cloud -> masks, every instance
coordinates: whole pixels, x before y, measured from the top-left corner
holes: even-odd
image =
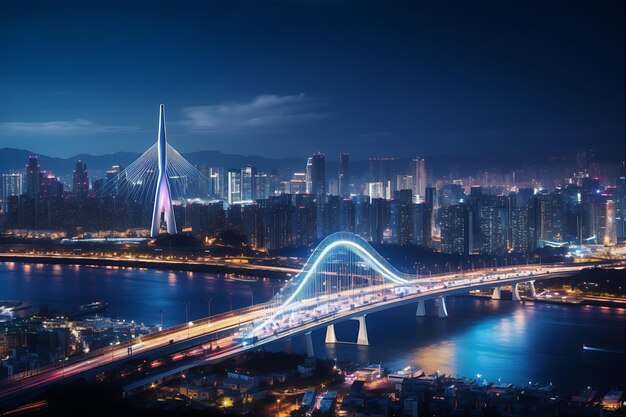
[[[138,131],[138,128],[131,126],[115,126],[101,125],[85,119],[76,119],[68,121],[30,122],[4,122],[0,123],[0,132],[19,134],[40,136],[73,135],[99,133],[118,132],[133,132]]]
[[[210,130],[220,131],[229,130],[264,129],[280,129],[294,124],[327,118],[330,114],[319,110],[324,104],[324,100],[307,96],[302,93],[295,95],[261,95],[247,102],[226,103],[214,105],[187,107],[183,109],[184,119],[181,124],[193,130],[205,131]]]

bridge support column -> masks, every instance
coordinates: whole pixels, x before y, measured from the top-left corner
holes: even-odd
[[[493,292],[491,298],[493,300],[500,300],[501,298],[501,288],[499,287],[495,287],[493,290]]]
[[[365,315],[357,318],[356,319],[359,323],[359,328],[358,333],[357,340],[356,344],[365,346],[369,345],[368,335],[367,330],[365,318]]]
[[[534,283],[535,281],[533,280],[528,283],[530,287],[530,289],[531,297],[535,298],[536,296],[536,289]]]
[[[285,352],[288,353],[292,353],[292,343],[291,338],[287,338],[286,340],[285,338]]]
[[[445,301],[445,297],[439,297],[439,310],[438,314],[440,318],[444,318],[448,316],[447,308],[446,305]]]
[[[315,356],[314,354],[314,350],[312,340],[311,332],[306,332],[304,335],[304,344],[306,356],[309,358],[313,358]]]
[[[326,332],[325,343],[329,344],[333,344],[337,343],[337,340],[335,332],[334,326],[335,325],[331,324],[327,327]]]
[[[421,317],[422,317],[426,316],[425,303],[425,301],[421,300],[418,303],[416,312],[416,316]]]
[[[521,301],[521,297],[520,299],[518,284],[517,283],[512,285],[512,300],[515,301]]]

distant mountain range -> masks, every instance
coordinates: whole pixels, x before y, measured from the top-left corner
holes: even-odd
[[[113,165],[127,166],[140,156],[140,153],[130,152],[119,152],[111,154],[99,155],[80,154],[67,158],[52,157],[25,150],[3,147],[0,151],[0,172],[18,171],[24,168],[30,155],[38,155],[41,168],[63,177],[70,175],[77,160],[81,160],[86,163],[91,176],[100,177]],[[542,167],[555,164],[556,160],[534,155],[518,155],[514,156],[494,153],[486,153],[479,155],[439,155],[425,156],[428,170],[438,175],[446,175],[451,172],[461,175],[472,175],[481,170],[508,172],[526,166]],[[286,175],[296,172],[305,172],[306,157],[272,158],[227,154],[216,151],[199,151],[182,154],[191,164],[198,166],[205,165],[210,167],[237,168],[250,164],[262,171]],[[354,176],[368,171],[368,160],[351,160],[351,169]],[[338,171],[338,161],[331,157],[327,162],[326,168],[329,173]],[[574,154],[558,157],[559,161],[573,161]],[[400,158],[399,167],[407,166],[411,158]]]

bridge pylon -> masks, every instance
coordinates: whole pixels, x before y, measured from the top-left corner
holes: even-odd
[[[442,318],[448,317],[448,313],[445,301],[445,297],[439,297],[439,308],[438,315],[441,319]]]
[[[515,301],[521,301],[521,296],[520,298],[518,283],[516,283],[512,285],[512,300]]]
[[[418,303],[416,312],[416,316],[418,317],[422,317],[426,316],[425,300],[420,300]]]
[[[356,343],[357,345],[368,346],[369,342],[366,324],[365,317],[365,315],[355,318],[358,322],[359,323],[359,327],[357,339]]]
[[[337,343],[337,340],[334,326],[335,325],[331,324],[327,327],[326,332],[325,343],[328,344],[333,344]]]
[[[501,288],[499,287],[495,287],[493,290],[493,292],[491,298],[493,300],[500,300],[501,298]]]

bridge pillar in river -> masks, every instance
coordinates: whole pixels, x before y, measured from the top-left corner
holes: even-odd
[[[291,338],[287,338],[286,340],[285,338],[285,352],[290,354],[291,352],[292,354],[292,343]]]
[[[493,290],[493,292],[491,298],[493,300],[500,300],[501,298],[501,288],[499,287],[495,287]]]
[[[518,284],[517,283],[512,285],[512,300],[515,301],[521,301],[521,297],[520,299]]]
[[[425,302],[424,300],[420,300],[418,303],[416,312],[416,316],[418,317],[422,317],[426,316]]]
[[[534,283],[536,282],[533,280],[528,283],[530,287],[530,289],[531,297],[535,298],[536,296],[536,289]]]
[[[312,358],[316,355],[314,355],[314,351],[312,339],[311,332],[307,332],[303,334],[304,340],[304,346],[306,355],[308,358]]]
[[[326,332],[325,343],[329,344],[333,344],[337,343],[337,340],[335,332],[334,324],[329,324],[331,325],[327,326]]]
[[[356,344],[359,345],[368,346],[369,342],[366,324],[365,318],[365,314],[364,316],[358,317],[355,319],[357,320],[359,324],[359,328],[358,333]]]
[[[445,297],[439,297],[439,309],[438,314],[440,318],[444,318],[449,316],[448,315],[446,304],[445,301]]]

